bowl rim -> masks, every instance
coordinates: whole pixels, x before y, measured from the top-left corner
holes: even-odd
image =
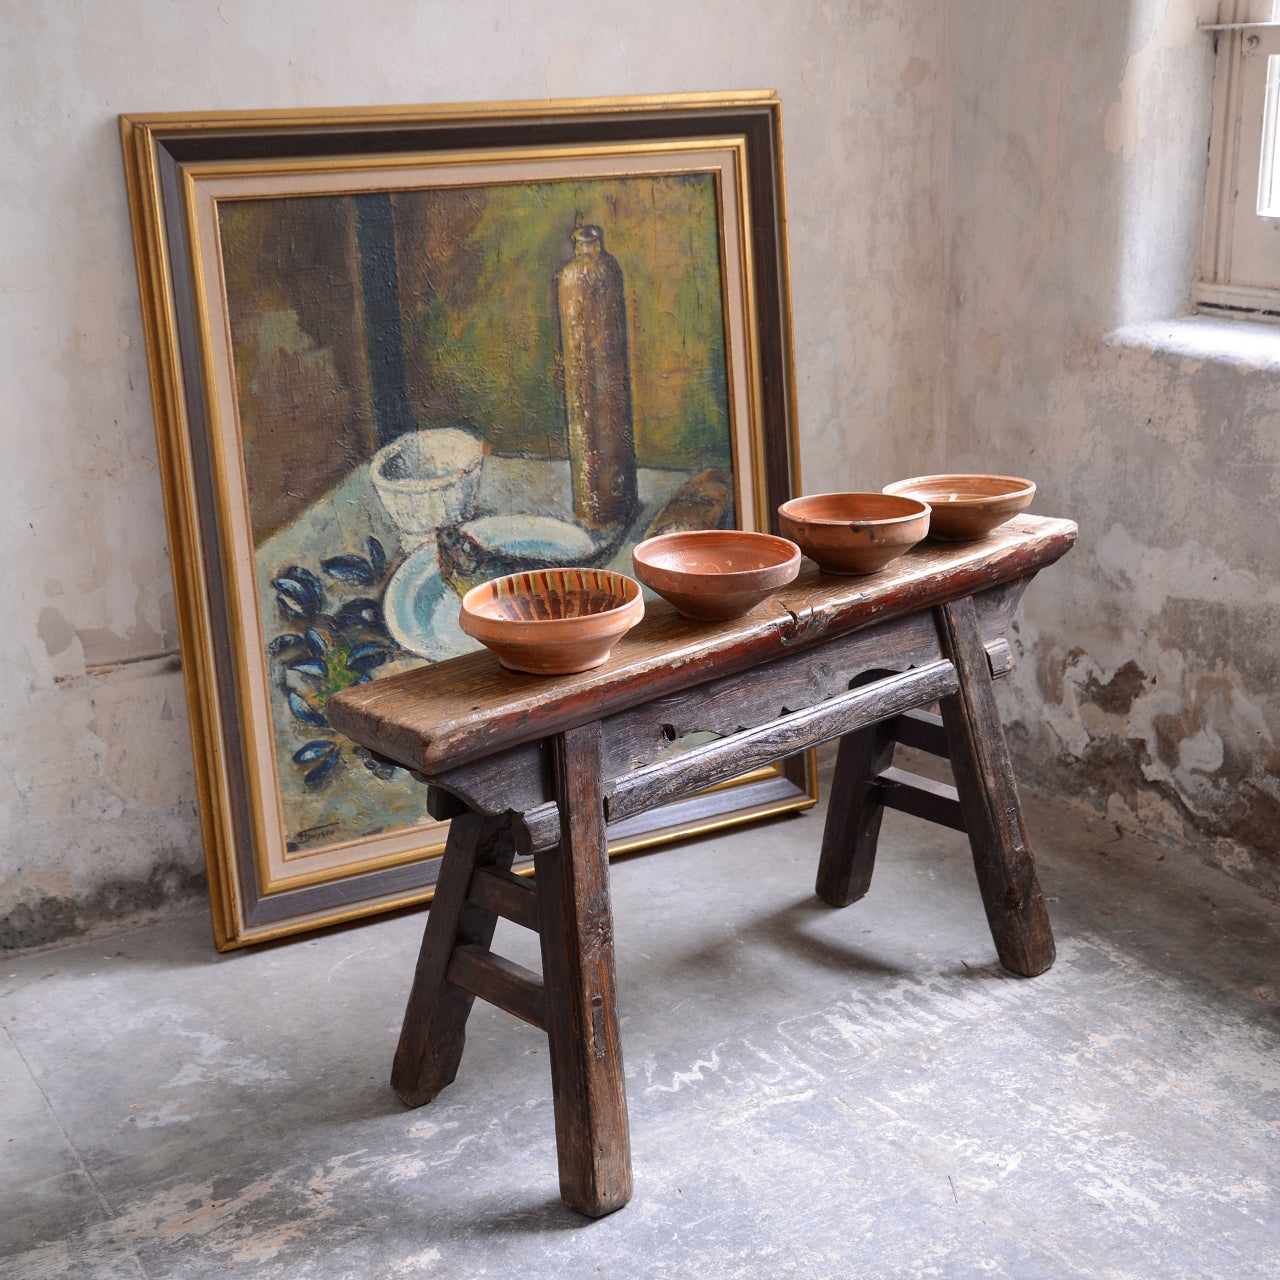
[[[632,548],[632,560],[639,578],[642,565],[645,570],[670,577],[694,581],[701,580],[726,584],[764,574],[783,571],[794,564],[798,567],[802,554],[801,548],[791,539],[762,531],[746,530],[701,529],[672,531],[643,540]],[[644,557],[660,545],[703,541],[709,537],[737,537],[749,543],[776,548],[779,552],[788,547],[790,552],[783,558],[742,569],[728,570],[693,570],[670,566]]]
[[[958,507],[977,508],[1022,498],[1033,498],[1036,492],[1036,483],[1026,478],[994,473],[941,473],[934,475],[918,476],[896,481],[882,489],[882,493],[893,496],[909,496],[908,492],[911,488],[929,485],[943,485],[949,482],[978,479],[1003,482],[1009,487],[997,493],[964,496],[937,505],[954,508]],[[953,484],[956,489],[962,486]]]
[[[483,462],[486,450],[485,442],[473,431],[461,426],[419,427],[402,433],[376,451],[369,463],[371,481],[392,491],[455,483],[474,472]],[[425,477],[392,477],[385,475],[384,468],[389,458],[402,447],[408,438],[445,432],[456,437],[465,437],[475,444],[475,449],[466,463],[456,470]]]
[[[522,571],[489,579],[468,590],[461,599],[459,624],[466,633],[484,641],[479,629],[499,627],[503,634],[499,644],[542,643],[552,640],[559,634],[580,628],[589,619],[610,618],[621,622],[636,610],[636,616],[626,629],[644,615],[643,591],[639,582],[628,575],[612,570],[590,568],[583,566],[557,566],[544,569]],[[476,609],[483,593],[492,598],[496,584],[537,574],[560,574],[575,571],[587,572],[610,579],[612,585],[622,586],[623,595],[615,595],[616,604],[600,613],[553,619],[519,619],[497,618]]]
[[[801,527],[805,525],[817,527],[860,525],[886,525],[910,522],[931,514],[932,508],[926,501],[901,494],[889,494],[884,491],[836,491],[798,496],[779,505],[778,510],[779,517],[791,520]],[[838,498],[842,497],[890,497],[917,504],[918,509],[898,516],[836,517],[820,517],[798,514],[794,509],[796,504],[824,498]]]
[[[532,526],[543,528],[547,526],[576,531],[593,550],[595,543],[591,535],[583,526],[562,517],[535,512],[492,512],[485,515],[471,518],[449,527],[449,532],[460,540],[465,540],[481,546],[472,531],[478,526],[510,521],[527,521]],[[580,567],[568,563],[551,567]]]

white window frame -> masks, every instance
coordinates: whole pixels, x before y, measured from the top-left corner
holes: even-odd
[[[1275,22],[1273,0],[1222,0],[1218,24],[1210,28],[1217,42],[1212,125],[1200,270],[1191,294],[1197,310],[1280,322],[1280,216],[1259,215],[1259,189],[1275,132],[1264,127],[1269,57],[1280,56],[1280,22]]]

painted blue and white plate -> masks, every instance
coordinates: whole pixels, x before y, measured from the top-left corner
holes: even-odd
[[[394,572],[387,586],[383,601],[384,618],[391,636],[401,648],[419,657],[437,661],[482,648],[479,642],[466,635],[459,626],[459,598],[440,577],[436,544],[432,539],[413,552]]]

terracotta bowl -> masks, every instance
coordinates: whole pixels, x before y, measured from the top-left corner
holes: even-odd
[[[930,523],[930,506],[915,498],[865,492],[850,492],[814,495],[790,500],[778,508],[782,534],[798,543],[803,552],[827,572],[842,574],[868,574],[876,572],[909,550],[928,534]]]
[[[763,533],[732,530],[697,530],[668,533],[639,543],[632,552],[635,575],[642,583],[672,603],[686,617],[703,620],[725,620],[743,615],[777,589],[795,579],[802,559],[799,547],[786,539]]]
[[[555,568],[509,575],[473,587],[462,599],[459,622],[462,630],[492,650],[503,666],[515,671],[549,675],[583,671],[605,663],[616,641],[644,616],[644,604],[640,584],[621,573],[587,568]]]
[[[1016,477],[982,474],[954,474],[917,477],[896,482],[884,488],[883,493],[911,497],[929,504],[933,513],[929,532],[931,537],[946,541],[970,541],[982,538],[1030,504],[1037,489],[1033,481]]]

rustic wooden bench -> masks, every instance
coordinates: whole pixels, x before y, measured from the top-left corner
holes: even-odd
[[[991,684],[1011,663],[1005,632],[1030,577],[1071,549],[1077,530],[1071,521],[1022,515],[977,544],[926,543],[871,578],[830,577],[806,561],[798,579],[745,618],[725,623],[689,622],[659,600],[600,669],[551,679],[508,672],[485,650],[344,691],[327,704],[331,722],[364,746],[405,766],[429,786],[429,811],[451,824],[392,1072],[392,1086],[411,1107],[428,1102],[455,1078],[472,1001],[478,995],[541,1028],[548,1035],[562,1198],[581,1213],[599,1217],[624,1205],[631,1195],[630,1144],[618,1026],[607,852],[607,825],[838,737],[839,748],[818,866],[816,893],[833,906],[847,906],[869,889],[883,808],[890,806],[967,832],[999,963],[1017,975],[1035,976],[1053,964],[1054,948]],[[499,915],[537,931],[543,972],[536,974],[489,950]],[[898,742],[950,758],[954,788],[892,767]],[[675,754],[671,744],[697,731],[721,735]],[[532,880],[511,872],[517,855],[533,856]]]

